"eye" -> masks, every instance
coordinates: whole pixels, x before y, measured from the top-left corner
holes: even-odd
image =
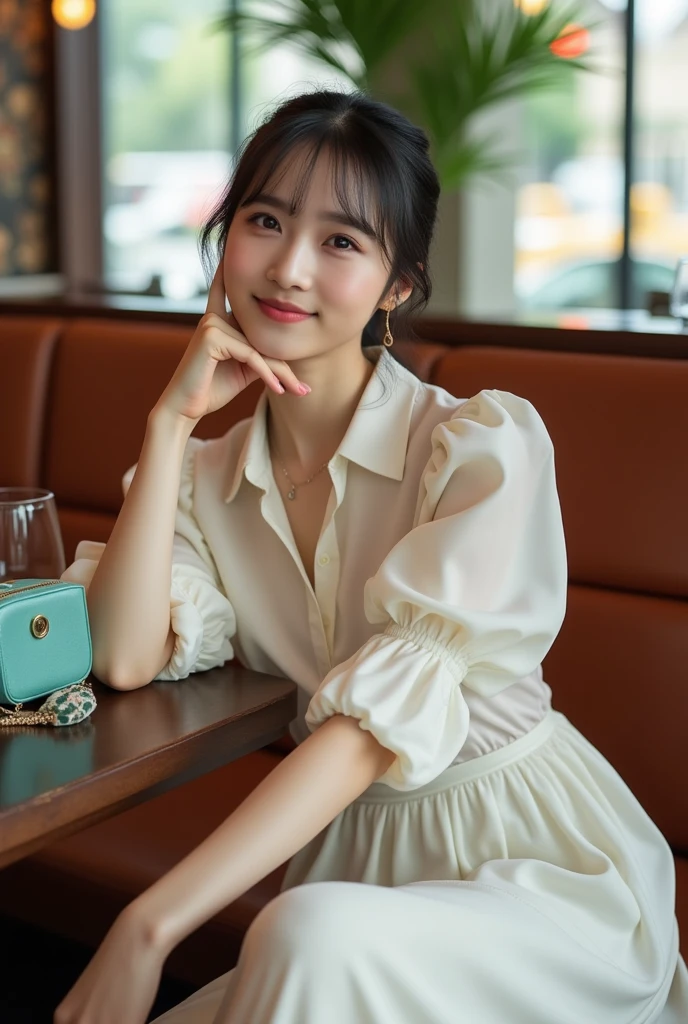
[[[269,230],[274,230],[274,227],[279,227],[279,224],[275,217],[269,214],[263,213],[257,213],[250,217],[249,218],[249,222],[255,222],[259,227],[263,227]],[[260,224],[259,221],[262,217],[266,223]]]
[[[335,235],[329,240],[338,243],[344,242],[346,245],[336,244],[332,247],[340,250],[341,251],[360,251],[359,247],[352,239],[347,236],[341,235]]]

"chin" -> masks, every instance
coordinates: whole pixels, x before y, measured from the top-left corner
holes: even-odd
[[[250,316],[243,319],[237,316],[237,321],[241,324],[242,330],[250,344],[262,355],[272,358],[287,360],[301,359],[315,356],[320,350],[316,341],[297,337],[298,325],[275,325],[275,327],[267,327]]]

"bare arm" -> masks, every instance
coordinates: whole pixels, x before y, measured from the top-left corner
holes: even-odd
[[[275,768],[242,803],[204,842],[133,902],[124,913],[165,956],[188,935],[299,850],[388,769],[395,756],[353,718],[337,714],[325,722]]]
[[[132,903],[117,917],[91,962],[55,1011],[54,1024],[82,1024],[87,1020],[97,1024],[143,1024],[148,1017],[162,973],[165,958],[182,939],[303,846],[388,768],[395,757],[351,717],[336,715],[325,722],[263,780],[232,815],[196,849]]]
[[[170,625],[170,585],[175,516],[184,450],[194,424],[171,418],[154,410],[149,419],[137,469],[119,515],[89,587],[87,597],[93,647],[93,670],[97,677],[115,687],[127,689],[142,685],[155,677],[171,656],[175,640]]]
[[[93,671],[99,679],[118,689],[134,689],[149,683],[167,663],[172,653],[175,639],[170,623],[170,589],[175,518],[185,446],[194,428],[203,415],[223,407],[259,377],[277,392],[302,396],[296,376],[285,361],[265,358],[247,342],[231,314],[227,315],[221,263],[210,288],[206,313],[202,318],[171,380],[148,417],[145,438],[135,474],[112,533],[90,583],[87,598],[93,645]]]

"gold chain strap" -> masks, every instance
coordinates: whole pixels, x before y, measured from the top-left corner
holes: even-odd
[[[56,712],[38,710],[34,711],[22,711],[23,703],[19,703],[12,711],[0,706],[0,727],[31,725],[57,725],[57,716]],[[68,685],[83,685],[93,692],[91,682],[85,678],[77,683]]]
[[[55,713],[35,711],[20,711],[21,704],[12,712],[0,707],[0,711],[3,717],[0,717],[0,728],[5,727],[9,727],[39,725],[56,725],[56,717]]]

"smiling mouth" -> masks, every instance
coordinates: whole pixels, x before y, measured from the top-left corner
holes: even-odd
[[[294,312],[302,314],[308,314],[310,312],[295,304],[275,299],[266,299],[259,297],[257,297],[259,301],[278,309],[285,311]]]
[[[270,302],[254,296],[259,308],[266,316],[272,320],[285,323],[296,322],[302,321],[316,315],[303,310],[274,305]]]

